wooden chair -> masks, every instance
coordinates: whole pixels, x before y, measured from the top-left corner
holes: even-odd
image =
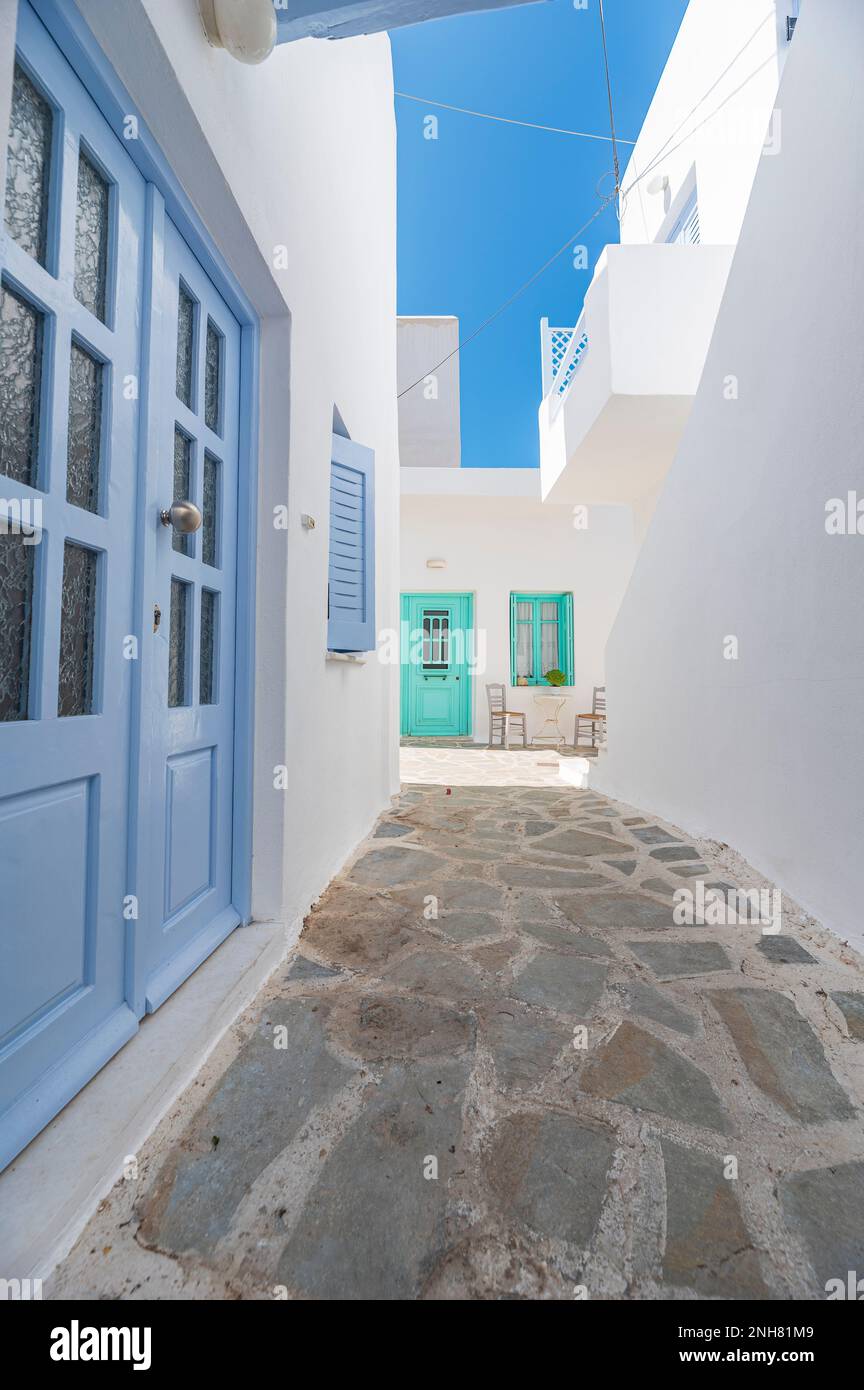
[[[574,740],[574,746],[579,746],[583,723],[587,725],[590,736],[591,748],[597,747],[605,740],[606,730],[606,686],[594,687],[591,713],[579,713],[576,717]]]
[[[490,740],[488,746],[491,750],[496,745],[495,741],[497,729],[501,731],[501,741],[499,745],[505,749],[509,747],[509,736],[511,721],[521,728],[522,743],[523,747],[528,747],[526,717],[524,712],[508,711],[505,707],[505,687],[503,683],[486,684],[489,712]]]

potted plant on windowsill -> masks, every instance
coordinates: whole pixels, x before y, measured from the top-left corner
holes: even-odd
[[[564,672],[556,668],[554,668],[545,674],[544,679],[551,687],[561,687],[566,686],[567,678]]]

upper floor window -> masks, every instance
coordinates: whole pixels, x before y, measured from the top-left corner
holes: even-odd
[[[698,245],[701,239],[697,188],[694,188],[666,239],[668,244]]]
[[[567,686],[573,684],[573,602],[571,593],[549,594],[511,593],[511,683],[515,685],[520,682],[532,685],[545,685],[547,672],[559,670],[565,674]]]

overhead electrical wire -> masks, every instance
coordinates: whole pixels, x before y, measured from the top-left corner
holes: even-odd
[[[462,114],[468,115],[495,122],[564,135],[602,142],[610,142],[611,137],[577,130],[562,128],[505,117],[458,106],[402,92],[396,90],[394,96],[428,106],[432,106]],[[618,143],[635,146],[636,141],[626,140],[618,138]]]
[[[652,159],[651,165],[665,152],[667,147],[687,122],[714,91],[752,43],[767,21],[774,18],[774,14],[771,10],[763,18],[742,46],[710,86],[706,90],[687,114],[671,132]],[[756,75],[754,71],[750,76]]]
[[[397,401],[420,385],[478,337],[495,321],[545,272],[602,213],[617,197],[624,200],[640,182],[650,174],[664,155],[669,156],[721,111],[772,59],[762,63],[710,113],[687,133],[677,144],[669,148],[671,142],[715,89],[754,40],[770,15],[766,15],[742,47],[667,138],[645,168],[625,188],[621,190],[617,150],[615,154],[615,192],[604,197],[592,216],[527,280],[512,294],[472,333],[438,363],[397,394]],[[599,2],[603,37],[603,46],[610,114],[611,136],[587,135],[583,132],[563,131],[558,132],[612,143],[614,152],[617,144],[636,144],[616,136],[602,2]],[[531,124],[427,100],[426,104],[515,125]],[[425,99],[397,92],[398,96],[419,102]],[[530,126],[538,129],[555,130],[551,127]]]
[[[618,153],[618,143],[616,137],[612,90],[608,55],[605,18],[603,0],[599,0],[599,13],[601,29],[603,54],[610,120],[611,141],[613,149],[613,153],[615,184],[615,197],[620,193],[620,169]]]
[[[610,124],[610,137],[592,137],[612,140],[615,177],[615,187],[613,193],[602,198],[600,205],[581,227],[569,237],[555,253],[469,336],[439,362],[416,381],[397,394],[397,401],[424,382],[475,339],[498,318],[571,246],[618,196],[620,191],[620,173],[610,74],[606,41],[605,18],[603,10],[603,0],[599,0],[605,74],[609,106]]]
[[[727,95],[719,105],[684,135],[678,143],[665,150],[660,154],[655,155],[646,168],[633,179],[622,192],[622,198],[626,198],[633,188],[651,173],[656,168],[664,154],[667,158],[691,138],[693,134],[707,124],[760,72],[775,60],[772,55],[750,73],[739,86]]]
[[[523,284],[482,323],[470,336],[463,340],[439,362],[396,395],[398,400],[423,383],[476,338],[489,326],[546,271],[601,214],[614,198],[614,194],[608,196],[601,205],[583,225],[565,241],[561,247]]]
[[[664,154],[670,155],[679,148],[683,140],[669,150],[670,144],[691,118],[722,81],[753,42],[767,21],[774,18],[773,11],[766,14],[742,46],[710,86],[673,130],[651,159],[646,167],[623,191],[621,196],[625,199],[630,191],[655,168]],[[726,97],[722,103],[707,117],[684,137],[684,141],[721,110],[728,100],[739,92],[767,63],[763,63],[749,75],[742,84]]]

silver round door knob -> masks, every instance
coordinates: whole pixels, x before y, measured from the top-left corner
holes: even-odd
[[[196,532],[202,526],[203,518],[200,510],[191,500],[181,500],[174,502],[169,509],[163,509],[160,513],[160,520],[165,527],[171,526],[177,532],[181,534],[188,534]]]

